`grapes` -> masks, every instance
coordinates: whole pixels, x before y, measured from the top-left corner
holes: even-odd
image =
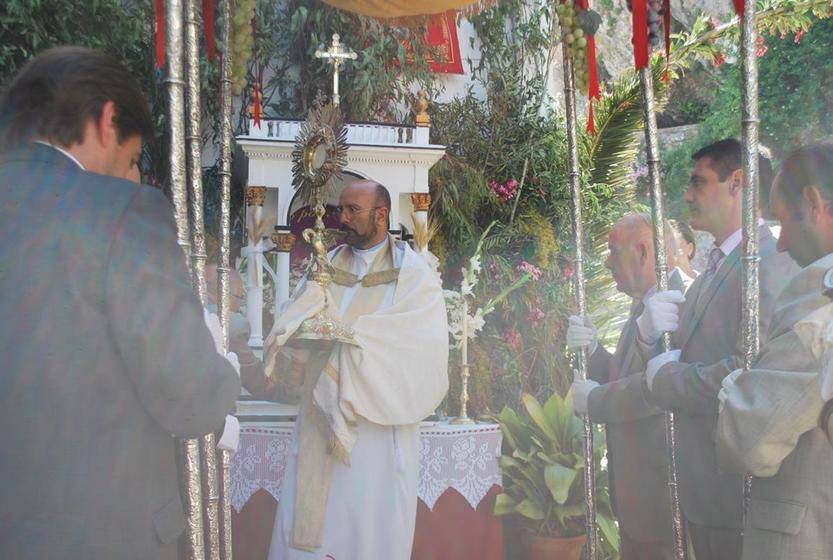
[[[563,48],[566,48],[574,67],[576,86],[586,96],[589,88],[588,61],[588,36],[595,33],[600,22],[600,16],[591,10],[584,10],[574,3],[575,0],[566,0],[564,4],[558,4],[556,8],[562,33]]]
[[[232,60],[231,91],[232,95],[239,96],[247,86],[248,64],[254,48],[254,39],[252,27],[252,20],[255,14],[256,0],[238,0],[232,4],[233,13],[231,17],[231,39],[230,43]]]
[[[648,0],[647,4],[648,12],[648,40],[651,47],[654,48],[658,47],[661,41],[661,32],[663,25],[664,5],[662,0]],[[627,0],[628,11],[632,11],[632,0]]]

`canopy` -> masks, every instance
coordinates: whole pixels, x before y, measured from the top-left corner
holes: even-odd
[[[452,10],[458,10],[468,13],[475,13],[493,4],[496,0],[361,0],[324,0],[325,3],[342,10],[348,11],[379,19],[408,17],[437,14]]]

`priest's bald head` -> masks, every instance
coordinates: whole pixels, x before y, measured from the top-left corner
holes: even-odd
[[[391,204],[391,198],[387,189],[379,183],[371,180],[357,180],[348,184],[343,190],[340,196],[338,209],[342,230],[345,234],[345,240],[347,244],[360,249],[367,249],[380,243],[387,237]]]

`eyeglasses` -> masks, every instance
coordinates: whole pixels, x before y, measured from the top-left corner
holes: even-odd
[[[361,208],[354,206],[336,206],[335,208],[338,215],[346,215],[350,216],[364,212],[382,208],[377,206],[368,208]]]

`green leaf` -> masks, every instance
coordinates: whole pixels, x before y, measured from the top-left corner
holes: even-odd
[[[583,501],[578,503],[559,505],[555,505],[554,512],[560,523],[564,524],[569,519],[579,517],[584,517],[585,513]]]
[[[500,493],[496,498],[493,513],[496,516],[501,516],[510,515],[516,513],[517,502],[512,497],[505,493]]]
[[[550,440],[559,440],[543,409],[537,399],[532,395],[528,393],[524,393],[522,396],[522,400],[527,412],[537,427],[541,429]]]
[[[611,547],[618,552],[620,547],[619,533],[614,520],[606,515],[597,513],[596,520],[599,527],[606,540],[610,543]]]
[[[526,498],[514,508],[516,512],[530,519],[538,521],[543,520],[545,516],[544,509],[540,503],[532,498]]]
[[[549,465],[544,470],[544,475],[546,484],[554,500],[559,504],[564,504],[568,498],[571,487],[578,474],[577,470],[559,465]]]

